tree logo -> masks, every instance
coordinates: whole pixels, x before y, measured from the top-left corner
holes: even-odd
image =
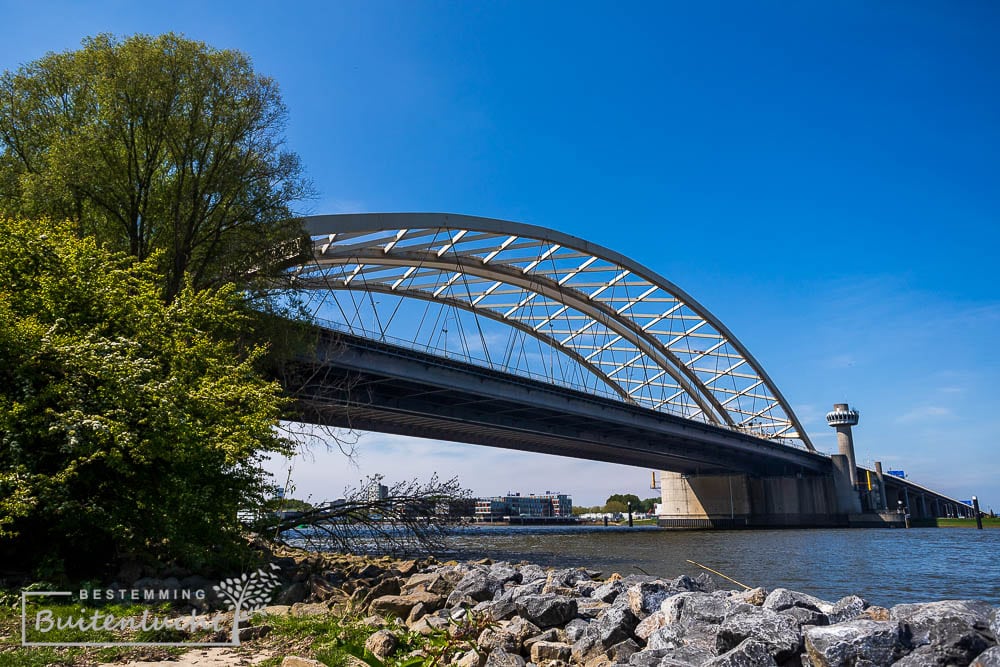
[[[249,619],[250,614],[263,608],[270,600],[274,590],[281,584],[275,572],[281,568],[272,563],[270,573],[261,568],[249,575],[245,573],[240,577],[233,577],[224,580],[212,588],[218,595],[226,601],[228,608],[234,612],[232,631],[232,645],[240,645],[239,626],[241,618]]]

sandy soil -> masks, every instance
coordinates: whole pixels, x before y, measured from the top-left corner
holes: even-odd
[[[270,656],[264,653],[254,656],[241,655],[229,648],[214,648],[196,649],[191,650],[174,660],[166,661],[136,661],[125,663],[103,663],[98,667],[122,667],[126,665],[130,667],[225,667],[254,665]]]

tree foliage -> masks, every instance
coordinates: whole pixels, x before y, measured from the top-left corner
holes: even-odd
[[[620,513],[623,514],[628,511],[626,504],[618,500],[610,500],[603,506],[603,512],[616,514]]]
[[[119,40],[106,34],[84,40],[82,50],[51,54],[0,77],[0,213],[37,219],[72,220],[78,235],[95,237],[99,242],[143,260],[154,255],[168,301],[180,292],[187,275],[196,288],[217,286],[265,273],[299,249],[300,226],[293,219],[291,204],[309,193],[297,155],[282,148],[286,112],[275,81],[255,73],[247,56],[233,50],[217,50],[173,34],[154,37],[138,35]]]
[[[79,238],[71,224],[0,219],[0,560],[32,567],[47,565],[89,575],[122,560],[203,567],[230,557],[241,539],[237,510],[260,505],[270,487],[258,463],[265,453],[289,454],[291,446],[273,430],[284,404],[279,385],[263,380],[255,367],[263,350],[241,343],[240,332],[250,318],[244,299],[232,286],[200,291],[183,286],[171,303],[161,299],[161,257],[155,253],[143,261],[100,247],[93,237]]]
[[[641,510],[642,502],[635,494],[613,494],[606,500],[606,506],[616,502],[626,509],[630,506],[633,512],[637,512]]]
[[[616,511],[625,512],[630,504],[632,512],[639,513],[647,513],[653,510],[656,504],[660,502],[660,497],[653,497],[640,500],[635,494],[616,494],[609,496],[604,507],[596,511]],[[614,510],[606,509],[612,505],[616,508],[623,508]]]

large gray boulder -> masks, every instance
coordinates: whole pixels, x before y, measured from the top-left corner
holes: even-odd
[[[631,638],[631,634],[637,624],[637,620],[627,608],[619,605],[610,607],[587,625],[582,635],[572,644],[572,659],[582,664],[599,656],[606,655],[611,647]]]
[[[749,638],[730,650],[704,663],[705,667],[763,667],[774,666],[778,664],[772,656],[770,647],[763,642]]]
[[[515,654],[520,652],[520,644],[514,636],[501,627],[489,626],[482,631],[477,639],[476,643],[479,648],[487,652],[502,651]]]
[[[513,617],[517,614],[517,604],[511,599],[507,597],[496,600],[491,600],[479,603],[471,609],[474,613],[482,615],[493,621],[497,621],[509,619]]]
[[[600,614],[595,620],[588,624],[586,633],[595,637],[599,640],[603,647],[608,647],[630,638],[638,623],[637,619],[630,610],[620,606],[613,605]]]
[[[947,600],[939,602],[896,605],[890,611],[890,617],[902,623],[910,636],[910,642],[915,649],[906,663],[910,665],[927,664],[966,664],[996,641],[990,627],[991,617],[995,610],[987,603],[974,600]]]
[[[610,660],[617,664],[622,664],[627,663],[631,656],[640,650],[640,646],[632,639],[626,639],[608,648],[606,654]]]
[[[540,580],[544,581],[547,577],[547,573],[541,566],[534,564],[524,564],[519,567],[522,583],[528,583]]]
[[[662,655],[660,663],[660,667],[700,667],[716,657],[714,653],[706,650],[700,646],[683,646],[671,649],[661,649]]]
[[[585,664],[591,660],[604,655],[606,649],[596,636],[586,633],[571,645],[571,656],[573,661],[578,664]]]
[[[684,592],[665,598],[661,604],[661,610],[664,615],[666,624],[685,623],[686,620],[689,625],[692,620],[697,620],[709,623],[720,624],[725,616],[726,606],[726,601],[710,594],[697,592]]]
[[[518,647],[522,647],[528,639],[541,633],[541,629],[537,625],[522,617],[516,615],[505,628],[505,632],[514,636],[517,641]]]
[[[832,604],[810,595],[784,588],[777,588],[768,595],[763,604],[763,608],[778,612],[794,607],[799,607],[824,613],[828,613],[834,609]]]
[[[806,628],[805,634],[805,648],[809,659],[814,667],[846,667],[863,664],[882,665],[890,665],[906,651],[903,629],[899,621],[883,621],[855,620],[832,626]]]
[[[891,619],[911,622],[948,616],[964,618],[971,624],[981,624],[988,626],[996,610],[988,603],[978,600],[945,600],[935,602],[904,604],[896,605],[890,609]]]
[[[649,649],[674,649],[685,645],[687,632],[685,628],[678,624],[670,624],[662,627],[656,630],[646,638],[646,647]]]
[[[636,627],[632,634],[643,642],[647,641],[648,637],[661,628],[667,625],[666,616],[662,611],[657,611],[641,621]]]
[[[403,619],[407,618],[415,605],[422,604],[426,613],[440,609],[444,603],[443,596],[429,592],[417,591],[402,595],[388,595],[379,597],[372,600],[369,606],[369,613],[384,616],[391,615]]]
[[[565,568],[551,571],[548,575],[548,581],[549,585],[568,588],[572,588],[580,582],[592,580],[588,571],[582,568]]]
[[[666,649],[650,649],[646,648],[629,656],[628,665],[638,667],[658,667],[667,651]]]
[[[694,579],[686,575],[680,575],[669,583],[675,592],[691,591],[710,592],[702,587],[702,583],[705,579]]]
[[[717,588],[716,584],[712,577],[706,572],[701,572],[693,580],[694,584],[697,588],[697,590],[710,593],[715,592]]]
[[[630,611],[639,619],[643,619],[660,609],[661,603],[677,591],[670,583],[661,581],[635,583],[627,589],[627,598]]]
[[[995,646],[983,652],[970,663],[970,667],[1000,667],[1000,646]]]
[[[502,595],[509,595],[512,600],[516,601],[525,596],[541,594],[545,585],[545,579],[537,579],[529,583],[513,586]]]
[[[975,600],[945,600],[936,602],[896,605],[890,609],[890,618],[907,624],[914,632],[914,643],[921,643],[917,633],[928,629],[934,624],[945,618],[952,618],[958,620],[971,627],[988,632],[992,617],[995,612],[994,608],[986,602]]]
[[[525,667],[525,660],[519,655],[500,650],[495,650],[490,653],[484,667]]]
[[[590,623],[584,619],[576,618],[568,622],[563,629],[567,639],[570,643],[574,643],[584,635]]]
[[[529,653],[533,644],[539,642],[550,642],[565,643],[565,634],[560,634],[560,630],[556,628],[550,628],[537,635],[528,638],[523,641],[522,647],[523,651]]]
[[[577,598],[577,615],[582,618],[587,619],[595,619],[608,608],[613,605],[591,598]],[[613,604],[620,606],[628,606],[619,600]]]
[[[662,627],[649,636],[646,647],[650,649],[667,649],[674,660],[688,659],[688,654],[701,656],[706,660],[717,655],[717,632],[718,626],[696,625],[688,627],[678,624],[673,624]]]
[[[508,583],[520,584],[523,579],[522,571],[506,562],[497,562],[490,566],[488,573],[488,578],[494,590],[501,589]]]
[[[401,591],[404,595],[418,591],[425,591],[439,595],[448,596],[465,574],[452,568],[440,568],[432,571],[414,574],[402,584]]]
[[[493,598],[496,591],[499,587],[496,581],[491,579],[489,570],[484,567],[480,567],[469,572],[460,580],[449,597],[449,603],[453,598],[468,597],[478,602],[489,600]]]
[[[855,595],[849,595],[838,600],[826,615],[828,624],[834,624],[857,619],[861,617],[869,605],[863,598]]]
[[[926,665],[966,665],[993,644],[978,630],[961,619],[953,617],[945,617],[932,624],[924,626],[920,631],[920,644],[908,655],[896,663],[902,667],[922,667]],[[916,636],[912,641],[916,642]]]
[[[752,611],[746,611],[735,614],[726,618],[718,630],[716,646],[720,656],[736,648],[748,640],[754,640],[766,646],[768,654],[777,662],[782,662],[801,653],[802,649],[802,633],[796,621],[791,617],[766,609],[751,607]],[[757,651],[756,647],[744,648],[743,653],[753,654]]]
[[[596,587],[591,593],[590,597],[601,601],[611,603],[626,589],[620,578],[615,580],[606,582]]]
[[[576,616],[577,608],[576,599],[552,594],[525,595],[517,600],[516,604],[519,615],[529,620],[541,628],[546,628],[558,625],[563,625]]]
[[[994,637],[994,640],[1000,643],[1000,608],[995,608],[991,612],[989,620],[989,627]]]
[[[815,610],[802,607],[792,607],[775,613],[778,613],[792,619],[800,628],[806,626],[823,626],[831,624],[826,614]],[[844,619],[848,621],[854,619]]]

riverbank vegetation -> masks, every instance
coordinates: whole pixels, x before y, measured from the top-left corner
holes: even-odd
[[[635,514],[645,514],[651,512],[660,501],[660,497],[652,497],[640,500],[635,494],[611,494],[604,504],[591,507],[583,506],[573,506],[573,515],[606,513],[615,514],[626,514],[630,509]]]
[[[279,275],[283,263],[306,246],[291,206],[310,192],[297,157],[282,147],[286,111],[274,80],[256,73],[246,55],[171,35],[117,38],[106,35],[85,39],[80,50],[49,55],[0,76],[0,558],[5,570],[45,579],[114,576],[118,567],[154,569],[181,567],[210,571],[246,563],[245,534],[236,513],[256,511],[270,494],[260,458],[291,453],[291,443],[274,430],[290,401],[264,373],[273,349],[261,341],[276,321],[264,313],[255,288]]]
[[[93,237],[77,237],[70,223],[0,220],[0,532],[0,551],[5,568],[20,568],[44,579],[113,575],[113,566],[215,568],[241,563],[240,545],[245,543],[236,512],[263,504],[271,488],[259,465],[262,455],[291,453],[292,445],[274,429],[286,402],[278,385],[265,379],[257,369],[264,348],[241,343],[242,332],[254,316],[234,286],[199,291],[186,286],[169,303],[160,297],[163,275],[157,269],[158,255],[141,261],[100,246]]]
[[[972,518],[936,518],[936,526],[943,528],[976,528],[977,524],[976,519]],[[984,529],[989,528],[1000,528],[1000,517],[994,517],[984,516],[982,519],[982,525]]]

